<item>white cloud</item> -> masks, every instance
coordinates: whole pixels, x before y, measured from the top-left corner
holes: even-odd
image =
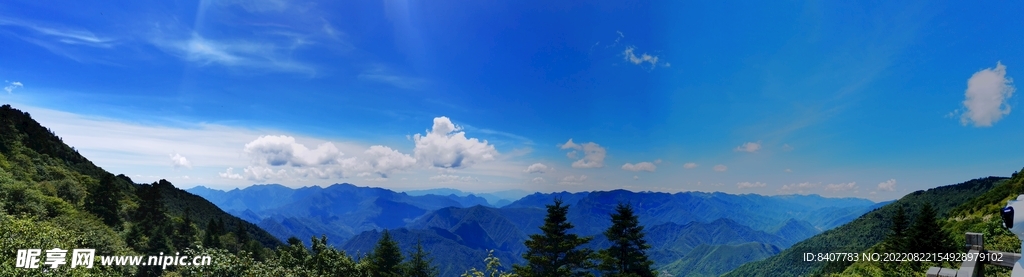
[[[321,144],[314,149],[309,149],[304,145],[295,142],[295,138],[290,136],[277,136],[269,135],[262,136],[244,145],[244,150],[257,164],[275,166],[290,165],[299,167],[304,166],[327,165],[340,163],[341,158],[344,154],[331,142],[326,142]]]
[[[559,183],[559,184],[568,185],[573,185],[580,184],[588,179],[588,176],[584,175],[580,175],[579,177],[572,175],[571,175],[564,177]]]
[[[713,170],[719,172],[725,172],[727,169],[728,168],[724,165],[723,165],[720,164],[713,167]]]
[[[604,161],[606,154],[606,149],[595,143],[591,142],[580,144],[574,143],[571,138],[566,143],[558,145],[562,150],[575,149],[566,155],[573,160],[577,158],[577,151],[582,151],[584,156],[580,159],[572,163],[572,168],[599,168],[604,167],[603,161]]]
[[[785,151],[792,151],[794,148],[791,146],[787,144],[785,144],[782,146],[782,150]]]
[[[232,167],[227,168],[225,172],[218,173],[219,176],[223,178],[239,180],[247,180],[257,182],[262,182],[273,179],[284,179],[288,177],[287,173],[283,168],[276,171],[268,167],[258,166],[249,166],[244,168],[242,173],[234,173],[234,168]]]
[[[657,167],[655,163],[649,162],[642,162],[635,164],[627,163],[620,167],[624,170],[636,172],[643,171],[654,172]]]
[[[859,189],[855,182],[851,182],[847,183],[829,184],[825,187],[826,192],[827,191],[832,191],[836,192],[841,191],[848,191],[855,190]]]
[[[467,138],[463,131],[446,117],[436,117],[432,129],[427,131],[425,135],[417,134],[413,136],[415,143],[414,155],[419,161],[435,167],[446,168],[463,168],[468,167],[476,163],[494,160],[498,153],[494,146],[490,144],[485,140],[481,141],[475,138]]]
[[[748,142],[741,145],[735,148],[734,151],[738,152],[742,152],[755,153],[760,149],[761,149],[761,142],[759,141],[757,142]]]
[[[634,180],[639,180],[639,177],[635,175],[633,177]]]
[[[193,33],[189,38],[169,39],[165,38],[155,39],[150,41],[159,48],[171,54],[176,55],[185,60],[203,66],[214,64],[230,67],[235,67],[273,71],[305,73],[310,74],[315,73],[315,69],[308,65],[294,61],[290,56],[293,45],[281,46],[272,43],[260,41],[246,41],[242,40],[230,41],[207,39],[197,33]]]
[[[692,162],[688,162],[683,165],[683,168],[687,169],[691,169],[695,168],[699,166],[697,163]]]
[[[17,81],[11,82],[8,81],[7,83],[8,85],[4,87],[4,90],[9,94],[10,94],[16,89],[24,87],[22,83]]]
[[[113,39],[99,37],[87,30],[82,29],[60,28],[32,22],[16,20],[9,19],[0,19],[0,26],[5,25],[10,25],[17,26],[34,31],[39,34],[53,38],[57,42],[73,45],[83,45],[102,48],[111,48]],[[37,41],[29,41],[38,44]],[[27,38],[22,39],[29,40]]]
[[[527,173],[544,173],[550,170],[551,170],[551,168],[541,163],[534,163],[528,167],[522,172]]]
[[[897,183],[895,179],[890,179],[886,181],[879,183],[877,187],[877,190],[882,191],[882,190],[887,191],[894,191]]]
[[[968,81],[968,87],[965,93],[965,99],[963,102],[963,106],[966,111],[961,116],[961,124],[965,126],[972,123],[976,127],[990,127],[1004,116],[1010,114],[1011,108],[1007,101],[1012,95],[1015,89],[1012,85],[1012,79],[1006,77],[1006,66],[1002,64],[998,61],[996,67],[984,69],[974,73]]]
[[[535,177],[537,178],[533,178],[532,181],[534,183],[541,184],[539,183],[544,183],[547,181],[544,178],[540,177]]]
[[[803,193],[817,187],[820,184],[807,182],[802,183],[796,184],[784,185],[780,190],[784,192],[790,192]]]
[[[176,153],[169,155],[171,161],[174,168],[179,168],[183,167],[191,169],[192,167],[191,162],[189,161],[183,156],[177,153]]]
[[[401,153],[398,151],[385,146],[375,145],[364,152],[370,167],[372,167],[375,173],[379,174],[383,178],[387,178],[392,172],[411,168],[416,165],[417,161],[409,155]]]
[[[227,168],[225,172],[222,172],[218,174],[220,177],[224,178],[240,180],[244,179],[245,178],[241,175],[233,172],[235,168],[230,167],[228,168]]]
[[[566,143],[557,145],[562,150],[575,149],[579,149],[582,147],[579,145],[574,143],[572,139],[570,138]]]
[[[639,56],[635,54],[635,46],[629,46],[624,50],[622,54],[625,60],[633,64],[643,66],[644,63],[648,63],[651,70],[659,65],[658,63],[659,57],[645,53],[639,55]],[[663,63],[662,65],[667,67],[671,64],[667,63]]]
[[[444,174],[440,174],[442,175],[433,176],[429,178],[429,180],[441,183],[456,183],[475,182],[479,180],[475,177],[467,176],[463,176]]]
[[[791,173],[792,173],[792,170],[788,168],[784,170],[784,172]]]
[[[756,188],[765,187],[766,185],[765,183],[759,182],[752,183],[748,182],[740,182],[736,184],[739,189],[743,189]]]

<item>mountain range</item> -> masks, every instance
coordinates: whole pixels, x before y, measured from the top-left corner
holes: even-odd
[[[227,191],[198,187],[187,190],[209,200],[230,213],[256,224],[281,240],[294,236],[302,239],[327,234],[330,243],[350,253],[365,253],[371,250],[382,229],[388,229],[403,248],[419,241],[433,253],[446,253],[435,256],[437,265],[452,265],[449,272],[442,269],[442,276],[452,276],[478,264],[490,249],[507,264],[522,262],[521,254],[526,250],[523,244],[531,234],[537,234],[546,214],[545,207],[558,198],[570,205],[568,218],[575,226],[573,233],[595,237],[587,246],[597,250],[610,245],[601,233],[610,226],[609,215],[618,203],[630,203],[646,230],[648,241],[653,247],[649,252],[657,267],[685,263],[692,259],[707,259],[707,255],[693,249],[716,249],[711,253],[723,253],[760,245],[756,254],[746,255],[727,266],[716,267],[708,274],[722,274],[745,262],[770,256],[802,240],[845,223],[884,204],[856,198],[827,198],[816,195],[761,196],[752,194],[736,195],[721,193],[687,192],[678,193],[638,192],[623,190],[585,192],[532,193],[498,208],[482,197],[449,189],[400,193],[380,188],[359,187],[351,184],[335,184],[325,188],[317,187],[290,188],[279,185],[259,185]]]

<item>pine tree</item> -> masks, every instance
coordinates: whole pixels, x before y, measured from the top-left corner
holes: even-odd
[[[222,233],[219,229],[217,223],[211,218],[208,222],[204,236],[203,241],[203,245],[208,248],[223,248],[223,244],[221,242],[219,237]]]
[[[175,251],[183,251],[188,248],[192,247],[193,244],[198,232],[194,226],[191,217],[191,209],[187,208],[180,224],[176,225],[174,235],[172,241]]]
[[[607,276],[622,276],[651,277],[656,276],[652,268],[653,262],[649,259],[645,251],[651,247],[644,238],[643,227],[634,213],[630,205],[619,203],[616,209],[616,213],[611,215],[612,225],[603,233],[612,244],[608,249],[601,250],[599,254],[601,261],[599,268]]]
[[[374,250],[369,256],[372,277],[396,277],[401,276],[402,271],[402,263],[404,258],[398,245],[391,237],[390,233],[385,229]]]
[[[410,253],[410,261],[406,267],[407,271],[405,276],[414,277],[438,277],[439,271],[437,267],[432,265],[433,259],[428,257],[426,252],[424,251],[420,240],[418,239],[415,252]]]
[[[118,214],[120,207],[120,201],[121,197],[120,190],[116,187],[115,176],[105,173],[99,184],[91,189],[89,193],[89,201],[88,206],[90,211],[102,219],[105,224],[115,229],[120,228],[121,220]]]
[[[885,245],[888,246],[887,252],[892,253],[904,253],[908,252],[908,233],[909,221],[906,215],[905,209],[901,206],[898,206],[895,214],[891,219],[890,231],[889,235],[886,239]]]
[[[949,244],[947,234],[942,230],[937,221],[937,213],[929,203],[924,203],[911,228],[911,237],[908,252],[915,253],[934,253],[949,252]]]
[[[561,199],[556,199],[553,205],[547,205],[547,214],[544,225],[540,227],[542,233],[532,235],[525,243],[527,250],[522,257],[527,260],[527,265],[515,265],[514,270],[517,275],[525,277],[551,277],[574,276],[592,276],[589,270],[595,267],[592,260],[594,254],[592,250],[578,247],[591,241],[593,237],[582,237],[568,232],[574,226],[566,220],[569,206],[563,206]]]

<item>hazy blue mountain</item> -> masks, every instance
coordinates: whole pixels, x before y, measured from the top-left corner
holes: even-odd
[[[487,203],[479,203],[482,205],[488,205],[496,207],[502,207],[532,193],[522,190],[508,190],[489,193],[472,193],[450,188],[437,188],[435,189],[413,190],[403,192],[411,196],[434,195],[452,195],[464,197],[473,196],[485,199]],[[471,205],[463,205],[466,206],[473,206]]]
[[[256,185],[241,189],[222,191],[199,186],[188,191],[205,198],[230,213],[260,226],[281,240],[294,236],[305,239],[327,233],[333,242],[339,245],[345,240],[363,231],[387,228],[400,228],[429,211],[449,207],[469,207],[479,205],[489,205],[485,199],[473,195],[459,196],[450,194],[446,196],[430,194],[415,196],[380,188],[359,187],[349,184],[336,184],[325,188],[319,187],[306,187],[294,189],[278,185]]]

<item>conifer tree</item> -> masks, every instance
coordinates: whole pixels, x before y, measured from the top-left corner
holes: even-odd
[[[433,258],[428,257],[427,253],[423,250],[421,241],[417,240],[415,252],[410,252],[410,260],[405,268],[407,271],[405,276],[412,277],[438,277],[439,271],[437,267],[432,265]]]
[[[120,229],[121,220],[118,214],[120,207],[120,201],[121,197],[120,190],[116,187],[115,176],[105,173],[99,184],[90,190],[89,195],[88,205],[90,212],[94,213],[103,220],[104,224],[116,229]]]
[[[911,237],[908,252],[915,253],[936,253],[949,252],[949,244],[947,234],[942,230],[937,221],[937,215],[935,210],[929,203],[925,203],[915,219],[910,233]]]
[[[885,245],[888,246],[887,252],[894,253],[903,253],[908,252],[908,233],[909,221],[906,215],[905,209],[901,206],[898,206],[896,212],[891,219],[890,231],[889,235],[886,239]]]
[[[398,245],[391,237],[390,233],[385,229],[382,235],[373,251],[369,256],[372,277],[396,277],[401,276],[403,271],[402,267],[404,258]]]
[[[616,213],[611,215],[612,225],[604,233],[612,245],[607,249],[601,250],[599,254],[601,261],[599,268],[606,276],[617,277],[623,276],[638,277],[651,277],[656,276],[652,268],[653,262],[649,259],[645,251],[651,247],[644,238],[643,228],[630,205],[619,203],[616,209]]]
[[[527,250],[522,257],[527,260],[527,265],[515,265],[514,270],[517,275],[525,277],[552,277],[575,276],[593,276],[589,271],[594,268],[593,260],[594,254],[592,250],[579,247],[592,240],[592,237],[582,237],[568,232],[574,226],[567,221],[568,205],[563,206],[561,199],[556,199],[553,205],[547,205],[547,214],[544,225],[540,227],[542,233],[532,235],[525,243]]]

